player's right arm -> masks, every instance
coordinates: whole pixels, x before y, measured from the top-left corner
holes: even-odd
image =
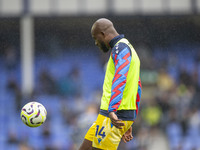
[[[122,139],[124,142],[125,143],[126,143],[132,140],[133,139],[132,132],[132,126],[131,126],[122,137]]]
[[[142,90],[141,80],[139,77],[138,86],[138,90],[136,98],[136,105],[137,109],[136,110],[136,114],[138,114],[139,107],[140,103]],[[122,139],[124,142],[125,143],[131,141],[133,139],[132,132],[132,125],[122,137]]]
[[[141,79],[139,77],[138,86],[138,90],[136,98],[136,106],[137,110],[136,108],[136,114],[138,114],[138,112],[140,104],[141,97],[142,91]]]

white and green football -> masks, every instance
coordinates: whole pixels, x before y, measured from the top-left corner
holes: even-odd
[[[47,112],[44,106],[41,104],[37,102],[30,102],[26,104],[21,110],[21,115],[20,115],[22,120],[24,124],[30,127],[38,127],[44,123],[46,119],[47,115]]]

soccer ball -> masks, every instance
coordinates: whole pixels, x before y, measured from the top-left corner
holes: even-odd
[[[45,122],[47,114],[47,112],[44,106],[41,104],[37,102],[30,102],[26,104],[21,110],[21,115],[20,115],[22,120],[24,124],[30,127],[37,127],[41,125]]]

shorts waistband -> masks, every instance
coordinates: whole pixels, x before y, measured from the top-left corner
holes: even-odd
[[[137,115],[136,114],[136,110],[119,110],[116,112],[115,113],[118,117],[119,119],[127,121],[134,121],[136,119]],[[100,109],[100,114],[104,116],[109,117],[109,114],[107,110],[104,110]]]

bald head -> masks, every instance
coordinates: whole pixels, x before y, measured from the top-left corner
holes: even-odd
[[[115,36],[118,34],[115,29],[112,22],[109,20],[105,18],[100,18],[102,19],[98,19],[93,25],[91,31],[92,35],[95,34],[102,33],[107,35],[108,34],[113,34]]]
[[[98,19],[93,25],[91,31],[92,37],[94,38],[95,42],[96,45],[101,49],[102,49],[101,45],[98,43],[104,44],[107,48],[108,50],[109,48],[109,43],[115,36],[119,35],[115,29],[112,22],[109,20],[105,18],[100,18],[102,19]]]

